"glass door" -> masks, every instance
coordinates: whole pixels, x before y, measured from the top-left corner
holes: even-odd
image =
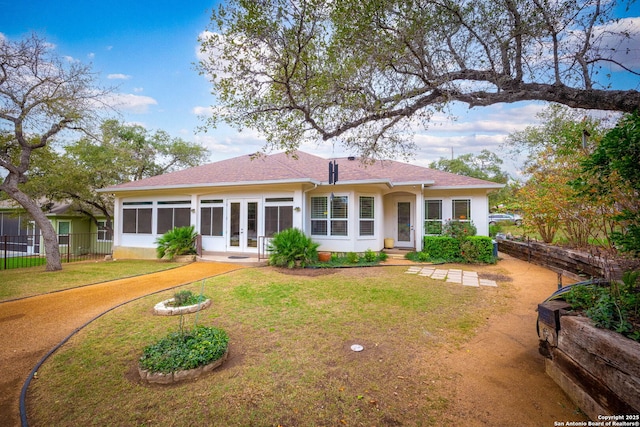
[[[397,204],[397,246],[408,247],[413,247],[413,239],[412,212],[412,203],[407,201],[399,201]]]
[[[257,251],[258,243],[258,201],[247,199],[229,201],[229,220],[228,247],[230,251],[245,252],[250,252]]]

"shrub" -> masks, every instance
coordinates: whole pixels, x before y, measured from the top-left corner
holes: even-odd
[[[460,240],[467,238],[465,237],[475,236],[477,232],[475,225],[471,222],[467,222],[455,220],[449,220],[444,224],[443,229],[443,235],[449,237]]]
[[[195,295],[189,290],[182,290],[175,293],[173,302],[169,305],[176,307],[188,306],[198,304],[203,302],[208,298],[203,295]]]
[[[268,262],[272,265],[282,267],[293,268],[299,265],[303,267],[317,260],[317,249],[320,245],[314,242],[300,230],[296,228],[290,228],[275,234],[269,245],[268,249],[271,253]]]
[[[583,311],[594,323],[598,327],[612,330],[622,334],[629,338],[640,342],[640,286],[638,282],[640,272],[625,272],[621,283],[612,283],[608,286],[594,285],[573,286],[564,298],[574,309]]]
[[[490,237],[482,236],[472,236],[467,238],[461,243],[460,248],[461,257],[468,263],[473,263],[477,262],[486,263],[495,263],[495,258],[493,254],[493,243]]]
[[[168,231],[156,240],[157,247],[156,251],[158,258],[167,258],[172,259],[177,256],[182,255],[196,254],[196,245],[197,233],[194,226],[177,227]]]
[[[347,262],[351,264],[355,264],[358,263],[359,259],[358,255],[354,252],[348,252],[346,258],[347,258]]]
[[[364,254],[363,257],[365,261],[371,263],[376,261],[377,259],[377,254],[373,251],[371,249],[367,249]]]
[[[212,327],[197,326],[187,334],[176,332],[170,334],[156,343],[148,346],[144,350],[139,362],[141,368],[153,372],[171,373],[176,371],[192,369],[209,364],[223,357],[227,350],[229,339],[227,334],[224,330]]]
[[[422,261],[433,260],[452,262],[483,263],[495,263],[495,258],[493,255],[493,244],[491,238],[484,236],[471,236],[464,238],[456,238],[445,236],[424,236],[423,250],[415,256],[416,260]],[[421,255],[423,253],[428,255]]]
[[[460,244],[459,240],[446,236],[425,236],[424,239],[423,251],[430,255],[432,259],[440,259],[448,261],[458,261],[461,259],[460,250]]]

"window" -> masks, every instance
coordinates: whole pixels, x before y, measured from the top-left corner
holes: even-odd
[[[152,208],[131,207],[137,205],[152,205],[152,202],[124,202],[123,205],[128,207],[123,207],[123,233],[147,234],[151,234],[152,230]]]
[[[328,226],[327,222],[328,214],[328,210],[327,197],[311,197],[311,235],[327,235],[328,231]]]
[[[374,197],[366,196],[361,196],[359,199],[359,236],[374,236]]]
[[[59,245],[68,245],[69,243],[70,226],[70,222],[68,221],[59,221],[58,224],[58,241]]]
[[[424,230],[425,234],[429,235],[433,235],[442,234],[442,200],[425,200],[425,215]]]
[[[200,227],[200,234],[204,236],[223,236],[223,218],[224,213],[223,206],[201,206]]]
[[[348,236],[348,196],[335,196],[331,201],[331,236]]]
[[[311,197],[311,235],[348,236],[348,196],[334,196],[330,198],[323,196]]]
[[[452,218],[453,220],[468,221],[470,220],[470,200],[466,199],[467,200],[452,200],[452,213],[453,211]]]
[[[178,207],[174,205],[190,205],[190,201],[161,201],[157,203],[162,206],[173,205],[175,207],[168,207],[158,208],[157,229],[157,234],[162,234],[176,227],[182,227],[191,225],[190,212],[190,207]]]
[[[265,234],[267,237],[271,237],[276,233],[292,227],[293,225],[293,206],[265,206]]]
[[[111,241],[112,239],[112,233],[111,231],[107,229],[107,222],[103,220],[98,220],[100,221],[97,221],[98,230],[97,235],[97,240],[100,241]]]

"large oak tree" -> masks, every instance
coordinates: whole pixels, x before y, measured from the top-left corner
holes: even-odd
[[[211,78],[218,106],[207,125],[212,127],[222,121],[238,128],[249,127],[262,131],[267,139],[267,147],[294,150],[306,139],[326,140],[336,138],[353,152],[369,158],[411,153],[414,148],[411,135],[416,126],[427,126],[433,112],[444,108],[453,101],[473,107],[520,101],[541,100],[578,108],[630,112],[640,107],[640,94],[633,83],[621,90],[611,88],[607,75],[613,70],[637,76],[639,70],[628,62],[634,56],[625,46],[630,33],[624,21],[614,21],[613,15],[615,8],[631,4],[632,0],[351,0],[228,0],[213,12],[210,29],[200,39],[203,58],[199,70]]]
[[[47,259],[46,267],[49,271],[62,269],[56,232],[36,201],[20,188],[28,181],[33,153],[46,148],[56,136],[66,129],[82,129],[92,112],[98,108],[100,100],[105,92],[98,89],[94,83],[94,76],[89,66],[76,62],[65,61],[55,54],[51,45],[35,34],[18,41],[10,41],[0,37],[0,167],[6,170],[0,183],[0,189],[27,211],[41,230]]]

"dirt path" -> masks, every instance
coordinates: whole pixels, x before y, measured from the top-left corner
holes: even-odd
[[[32,369],[42,357],[77,328],[109,309],[122,303],[148,294],[182,285],[237,269],[243,267],[231,264],[200,262],[169,270],[128,279],[123,279],[19,300],[0,303],[0,367],[2,371],[0,378],[0,426],[20,426],[19,405],[19,398],[22,386]]]
[[[557,273],[502,254],[502,260],[498,264],[512,279],[516,291],[508,312],[490,318],[486,327],[459,351],[448,356],[444,361],[445,365],[457,378],[454,401],[455,411],[447,417],[447,425],[484,426],[555,426],[554,422],[579,421],[588,420],[544,371],[544,359],[538,352],[538,339],[536,331],[537,305],[557,290]],[[563,284],[573,283],[564,279]]]
[[[446,391],[450,394],[451,408],[440,416],[443,425],[486,426],[553,426],[555,421],[573,421],[586,420],[560,389],[544,372],[544,361],[537,351],[538,344],[535,326],[537,304],[550,295],[557,287],[557,276],[553,272],[502,254],[503,259],[497,266],[512,279],[513,297],[508,313],[492,315],[485,327],[459,351],[444,354],[441,361],[444,371],[454,378],[455,388]],[[218,263],[197,263],[166,272],[156,273],[130,280],[122,280],[0,304],[0,365],[3,371],[0,381],[0,426],[16,426],[20,424],[18,403],[22,384],[35,364],[51,349],[78,327],[114,306],[137,297],[235,269],[240,266]]]

